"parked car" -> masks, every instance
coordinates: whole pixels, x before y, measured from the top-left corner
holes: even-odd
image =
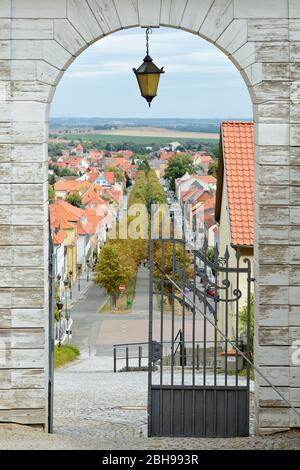
[[[207,296],[218,302],[219,302],[219,295],[217,295],[215,287],[209,286],[209,284],[206,288],[206,292]]]

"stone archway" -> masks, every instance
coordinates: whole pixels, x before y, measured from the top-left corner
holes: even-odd
[[[57,83],[73,60],[88,46],[105,35],[124,28],[162,25],[187,30],[206,39],[221,49],[232,60],[246,81],[253,102],[255,126],[256,185],[255,190],[256,361],[268,377],[283,390],[292,403],[300,407],[300,367],[291,363],[291,342],[300,338],[300,126],[300,6],[296,0],[266,0],[262,2],[241,0],[98,0],[3,0],[0,6],[0,101],[0,171],[1,177],[0,208],[0,340],[0,421],[47,426],[47,356],[48,282],[47,167],[48,111]],[[257,432],[275,431],[300,425],[294,414],[277,399],[270,388],[256,381]]]

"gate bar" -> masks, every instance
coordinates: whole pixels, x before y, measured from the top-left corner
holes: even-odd
[[[187,297],[182,289],[164,272],[165,277],[179,290],[179,292],[183,294],[196,310],[200,312],[200,314],[206,318],[209,322],[218,332],[246,361],[265,381],[281,398],[288,406],[290,408],[300,417],[300,413],[289,400],[284,397],[284,396],[270,381],[250,359],[220,330],[212,321],[209,317],[200,310],[192,300]],[[162,271],[158,264],[155,262],[156,267],[161,271]]]

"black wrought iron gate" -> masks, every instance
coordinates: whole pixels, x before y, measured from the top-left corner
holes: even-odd
[[[239,249],[227,248],[221,256],[217,248],[208,251],[207,243],[199,250],[187,244],[184,239],[175,239],[174,232],[169,238],[150,239],[149,359],[148,436],[232,437],[237,436],[247,436],[249,432],[249,401],[250,367],[245,357],[250,358],[251,350],[250,320],[251,310],[251,265],[249,260],[242,257]],[[244,354],[239,354],[236,348]]]

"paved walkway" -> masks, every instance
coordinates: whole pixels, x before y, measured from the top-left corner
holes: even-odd
[[[136,288],[136,292],[132,307],[132,313],[146,316],[148,319],[149,311],[149,272],[148,268],[141,266],[139,269],[137,276]],[[154,302],[154,311],[156,308],[156,302]]]
[[[85,272],[85,276],[81,276],[80,283],[80,291],[78,281],[72,285],[72,294],[71,294],[69,289],[67,290],[68,302],[68,307],[72,309],[76,304],[84,295],[89,288],[93,285],[92,276],[93,278],[93,273],[89,273],[89,281],[87,281],[86,273]]]
[[[143,372],[113,374],[110,370],[110,358],[93,356],[81,360],[55,372],[55,395],[54,418],[55,434],[50,436],[37,431],[25,429],[4,430],[0,428],[0,449],[81,449],[128,450],[132,449],[157,450],[197,450],[220,449],[300,449],[300,432],[295,431],[291,433],[266,437],[257,437],[226,439],[156,438],[146,438],[147,422],[146,402],[147,398],[147,373]],[[253,406],[250,414],[253,420]]]
[[[73,334],[71,342],[79,347],[83,354],[85,354],[96,348],[97,340],[101,326],[102,316],[98,313],[101,308],[107,299],[107,293],[99,286],[91,283],[86,290],[81,292],[81,297],[75,302],[71,311],[71,315],[73,320]]]

